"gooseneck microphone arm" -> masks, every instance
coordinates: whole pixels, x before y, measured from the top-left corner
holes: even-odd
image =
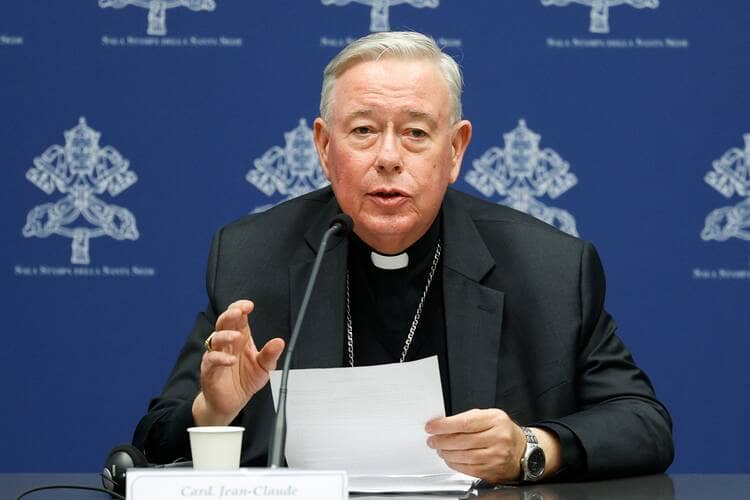
[[[269,444],[268,466],[274,468],[280,467],[284,456],[286,433],[286,412],[287,384],[291,361],[310,297],[312,293],[320,266],[330,237],[334,235],[345,237],[352,229],[353,223],[351,218],[345,214],[339,214],[332,220],[321,241],[294,327],[288,344],[283,366],[275,421]]]

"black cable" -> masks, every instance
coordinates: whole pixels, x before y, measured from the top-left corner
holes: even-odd
[[[36,487],[23,492],[14,500],[19,500],[26,496],[39,491],[55,489],[65,489],[84,490],[100,492],[108,494],[120,500],[126,500],[126,498],[112,491],[103,488],[95,487],[72,485],[49,485],[47,486]]]

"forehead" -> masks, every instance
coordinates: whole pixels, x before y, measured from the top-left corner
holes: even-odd
[[[390,109],[396,111],[401,108],[419,111],[441,116],[448,113],[450,100],[448,85],[436,62],[425,59],[410,59],[386,57],[376,60],[356,63],[349,67],[337,78],[333,90],[332,110],[334,115],[346,115],[363,110]]]

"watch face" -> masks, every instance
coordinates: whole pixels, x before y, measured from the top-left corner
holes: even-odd
[[[527,459],[526,463],[528,472],[535,477],[541,476],[543,474],[545,465],[545,456],[543,450],[538,447],[532,450]]]

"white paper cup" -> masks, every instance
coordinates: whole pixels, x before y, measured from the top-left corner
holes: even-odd
[[[226,426],[203,426],[188,428],[194,469],[207,470],[224,470],[239,469],[242,439],[244,427]]]

